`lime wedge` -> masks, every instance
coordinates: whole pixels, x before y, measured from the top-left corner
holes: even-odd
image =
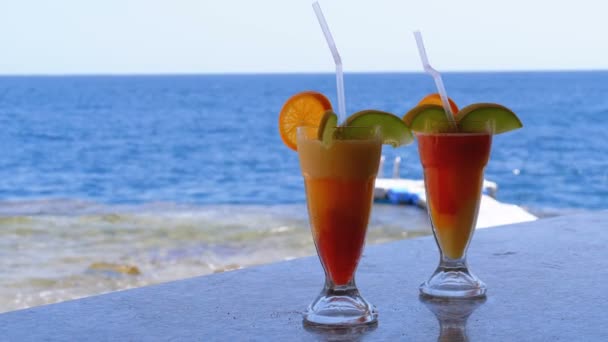
[[[523,125],[519,118],[509,109],[499,104],[487,103],[476,103],[468,106],[464,108],[457,114],[456,118],[461,132],[478,133],[485,132],[493,134],[498,134],[521,128]]]
[[[318,138],[325,146],[329,146],[332,142],[334,138],[333,139],[334,132],[336,129],[338,119],[336,114],[332,110],[327,110],[323,115],[320,122],[318,130]]]
[[[390,113],[374,110],[365,110],[356,113],[348,117],[344,126],[365,127],[378,127],[381,135],[383,144],[389,144],[395,147],[409,144],[413,142],[413,136],[410,130],[404,122],[398,117]]]
[[[451,126],[446,117],[445,111],[441,105],[433,104],[423,104],[415,107],[405,114],[403,120],[410,128],[413,132],[428,133],[436,133],[451,132],[452,130]]]

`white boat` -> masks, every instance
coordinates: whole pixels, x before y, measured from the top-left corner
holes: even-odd
[[[399,177],[400,158],[396,157],[394,164],[393,173],[393,178],[377,178],[375,183],[374,198],[376,202],[400,205],[413,205],[425,209],[427,204],[426,198],[426,194],[423,180],[405,179]],[[480,208],[477,223],[477,228],[482,228],[507,224],[525,222],[537,220],[537,217],[528,212],[524,209],[516,205],[503,203],[496,200],[496,196],[498,188],[497,184],[488,180],[484,180]],[[383,155],[380,166],[381,171],[384,163],[384,157]]]

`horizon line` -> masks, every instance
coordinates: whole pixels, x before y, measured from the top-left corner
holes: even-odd
[[[164,72],[91,72],[57,73],[53,72],[45,73],[0,73],[0,77],[87,77],[96,76],[100,77],[127,76],[232,76],[279,75],[325,75],[336,74],[332,71],[225,71],[203,72]],[[462,74],[517,73],[569,73],[608,72],[608,68],[590,68],[588,69],[512,69],[494,70],[490,69],[486,70],[451,70],[441,71],[442,74]],[[380,71],[345,71],[344,74],[427,74],[422,70],[418,71],[400,70],[382,70]]]

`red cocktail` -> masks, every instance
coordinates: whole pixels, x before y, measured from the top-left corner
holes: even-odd
[[[453,114],[447,114],[438,95],[434,94],[424,98],[419,104],[405,115],[404,120],[416,134],[420,158],[424,173],[428,213],[432,224],[434,236],[440,251],[440,263],[432,277],[420,286],[421,294],[435,297],[456,298],[485,297],[486,285],[469,271],[466,259],[466,252],[474,232],[481,200],[484,171],[489,159],[493,135],[502,133],[522,127],[521,122],[511,110],[498,104],[484,103],[473,104],[459,110],[453,101],[448,100]]]
[[[486,290],[485,285],[469,271],[466,261],[466,251],[475,229],[484,178],[484,169],[489,159],[492,138],[491,134],[465,133],[436,133],[434,134],[417,134],[420,158],[424,171],[428,210],[437,244],[440,251],[440,265],[431,278],[421,286],[421,292],[428,295],[446,297],[476,297],[483,296]]]

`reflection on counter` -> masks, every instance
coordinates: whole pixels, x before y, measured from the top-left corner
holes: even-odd
[[[438,338],[438,342],[462,342],[469,341],[466,330],[467,320],[472,313],[485,302],[485,298],[462,300],[451,300],[430,298],[421,296],[420,300],[436,317],[439,323],[440,330]]]

